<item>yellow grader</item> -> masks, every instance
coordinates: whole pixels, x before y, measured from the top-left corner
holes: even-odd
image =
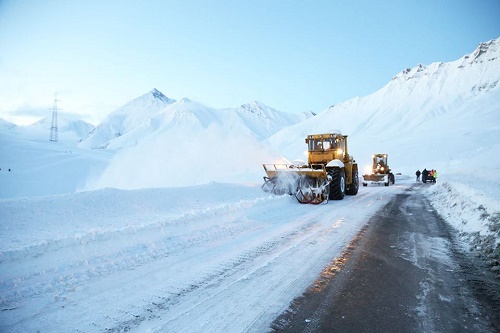
[[[292,164],[263,164],[266,175],[262,187],[264,191],[276,194],[286,194],[294,195],[300,203],[318,204],[330,200],[342,200],[345,195],[356,195],[359,189],[358,166],[352,156],[348,154],[347,136],[336,132],[331,133],[308,135],[305,140],[308,148],[308,163],[300,162]]]
[[[363,180],[362,185],[366,187],[369,183],[372,184],[379,184],[383,183],[386,186],[388,186],[395,183],[395,179],[394,175],[388,165],[388,154],[374,154],[373,157],[372,173],[363,175]]]

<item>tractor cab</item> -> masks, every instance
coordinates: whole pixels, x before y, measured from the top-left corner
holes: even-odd
[[[390,172],[387,162],[387,154],[375,154],[377,155],[373,155],[373,173],[376,174],[386,174]]]
[[[347,154],[347,143],[346,145],[347,135],[332,133],[334,134],[322,134],[308,135],[305,140],[308,147],[308,164],[328,164],[329,161],[335,160],[339,160],[345,163],[349,161],[349,158]]]

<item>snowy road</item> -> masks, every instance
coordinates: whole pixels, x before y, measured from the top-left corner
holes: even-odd
[[[370,219],[367,226],[345,252],[340,263],[334,262],[318,279],[306,292],[294,301],[292,306],[273,323],[273,332],[329,332],[383,332],[387,333],[418,332],[498,332],[500,328],[500,282],[481,260],[464,252],[457,240],[457,233],[441,218],[422,194],[427,185],[416,184],[410,190],[398,195]]]
[[[397,194],[405,191],[411,184],[400,184],[389,188],[376,186],[360,189],[358,196],[348,196],[342,201],[331,201],[323,205],[299,205],[292,196],[269,196],[255,186],[238,186],[213,183],[205,186],[177,189],[122,191],[109,189],[58,196],[0,200],[1,232],[0,257],[0,331],[19,332],[36,331],[87,332],[264,332],[280,313],[287,309],[291,301],[305,290],[331,260],[340,254],[373,214]]]

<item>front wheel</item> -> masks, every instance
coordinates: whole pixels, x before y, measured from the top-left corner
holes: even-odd
[[[330,188],[329,199],[332,200],[341,200],[344,198],[345,194],[346,185],[345,176],[345,172],[343,168],[335,168],[328,172],[331,177]]]

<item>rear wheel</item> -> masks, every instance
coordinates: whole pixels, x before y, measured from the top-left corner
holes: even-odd
[[[346,184],[345,177],[345,172],[343,168],[334,168],[328,173],[331,177],[330,187],[329,200],[342,200],[345,195]]]
[[[359,187],[359,179],[358,172],[357,168],[354,168],[353,166],[352,177],[352,183],[345,193],[348,195],[355,195],[358,193]]]

